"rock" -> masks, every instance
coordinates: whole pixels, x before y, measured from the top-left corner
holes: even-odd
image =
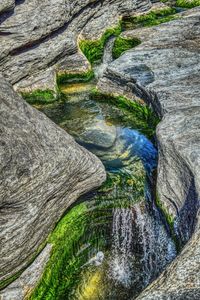
[[[84,132],[80,135],[80,140],[82,140],[86,143],[93,146],[103,148],[104,150],[108,149],[113,146],[116,140],[117,136],[117,131],[115,126],[111,126],[107,125],[105,121],[103,120],[94,119],[92,124],[86,127]]]
[[[46,246],[39,255],[29,267],[21,274],[19,278],[12,283],[6,288],[0,292],[0,299],[3,300],[19,300],[27,298],[27,297],[32,291],[39,281],[50,256],[52,246],[51,244],[47,244]]]
[[[86,70],[90,67],[86,59],[79,52],[77,44],[77,39],[81,37],[87,39],[98,39],[108,27],[117,25],[120,16],[129,12],[148,9],[151,5],[150,0],[141,1],[141,0],[134,1],[128,0],[124,1],[120,0],[114,1],[106,0],[102,1],[98,0],[77,1],[61,0],[56,1],[52,0],[46,0],[42,1],[36,0],[30,0],[28,1],[16,1],[15,8],[12,14],[6,12],[0,16],[0,40],[1,44],[0,61],[0,70],[9,81],[15,85],[16,89],[42,89],[46,89],[46,74],[49,74],[50,78],[49,83],[51,83],[50,89],[55,91],[55,81],[52,81],[51,73],[54,71],[58,72],[63,70],[66,66],[66,71],[72,72]],[[12,1],[6,0],[5,4],[1,4],[0,10]],[[33,78],[36,78],[33,86],[32,83]],[[41,75],[45,73],[44,79]]]
[[[0,7],[0,13],[2,13],[6,11],[8,11],[14,8],[15,4],[15,1],[13,0],[1,0]]]
[[[200,224],[199,211],[200,189],[200,83],[200,56],[199,52],[200,38],[200,7],[181,13],[179,19],[155,27],[138,29],[123,34],[123,36],[140,38],[142,43],[134,49],[128,51],[115,61],[109,65],[98,85],[102,92],[114,94],[121,94],[132,98],[136,96],[145,100],[157,113],[162,119],[157,129],[157,139],[159,154],[157,189],[160,201],[167,212],[175,218],[175,229],[183,245],[191,238],[181,254],[172,264],[138,299],[199,299],[200,288],[199,273],[200,257],[199,253],[200,245]]]
[[[200,284],[199,280],[200,276],[200,239],[199,230],[192,238],[190,242],[186,246],[181,253],[162,274],[159,278],[150,285],[137,299],[138,300],[176,300],[200,300]]]
[[[0,75],[0,124],[1,131],[0,146],[0,191],[1,223],[0,254],[1,258],[0,265],[1,272],[0,279],[5,280],[17,273],[27,266],[37,252],[39,247],[45,240],[67,208],[82,194],[98,186],[104,181],[106,176],[102,163],[92,154],[77,144],[72,137],[53,123],[44,115],[28,105],[21,97],[14,92],[10,84]]]

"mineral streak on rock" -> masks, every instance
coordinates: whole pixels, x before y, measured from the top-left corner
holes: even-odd
[[[1,133],[0,146],[0,195],[1,223],[0,268],[1,272],[0,277],[2,281],[15,274],[28,264],[36,253],[39,247],[45,240],[67,208],[82,194],[100,185],[105,179],[105,172],[102,163],[92,154],[77,144],[72,137],[53,123],[44,115],[28,105],[21,97],[14,92],[10,84],[0,75],[0,129]]]

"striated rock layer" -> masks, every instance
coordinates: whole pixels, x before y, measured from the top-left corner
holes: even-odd
[[[134,1],[130,0],[80,0],[76,1],[64,0],[35,0],[15,1],[15,8],[12,9],[14,1],[5,0],[0,5],[0,13],[4,11],[0,16],[0,42],[1,46],[0,53],[0,70],[4,75],[18,90],[41,89],[55,89],[56,83],[55,73],[61,71],[79,71],[86,71],[90,67],[86,59],[79,50],[77,44],[77,38],[80,37],[86,39],[99,39],[106,28],[117,25],[120,16],[124,14],[131,13],[137,10],[141,10],[148,9],[151,5],[150,0],[138,0]]]
[[[199,7],[180,14],[180,18],[174,21],[150,28],[143,28],[123,33],[122,36],[140,38],[142,43],[134,49],[127,52],[118,59],[109,65],[103,77],[98,84],[102,92],[126,95],[133,98],[136,96],[145,100],[158,114],[162,119],[157,129],[157,137],[159,152],[158,179],[157,187],[159,199],[166,211],[175,218],[175,225],[177,232],[183,243],[187,242],[194,231],[194,234],[182,253],[169,268],[139,299],[199,299],[200,281],[200,266],[200,224],[199,211],[200,189],[200,50],[200,7]]]
[[[31,261],[38,250],[38,248],[45,240],[54,227],[56,223],[68,207],[82,194],[98,186],[104,181],[106,177],[103,165],[95,156],[77,144],[72,137],[53,123],[44,115],[28,105],[21,97],[14,92],[10,84],[0,75],[0,129],[1,133],[0,144],[0,205],[1,213],[0,224],[1,228],[0,239],[0,271],[0,279],[4,280],[20,271]]]

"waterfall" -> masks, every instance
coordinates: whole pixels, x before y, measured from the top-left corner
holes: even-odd
[[[109,277],[113,279],[118,284],[120,284],[126,288],[130,288],[134,285],[140,284],[145,287],[155,278],[176,255],[176,251],[175,246],[165,229],[158,216],[153,216],[148,210],[145,205],[145,202],[135,204],[132,208],[115,208],[113,211],[112,238],[112,248],[109,266]]]
[[[113,62],[112,51],[116,37],[115,36],[111,36],[106,43],[104,50],[103,59],[101,64],[95,67],[94,68],[95,75],[97,79],[101,77],[102,77],[103,74],[109,63]]]
[[[113,60],[112,51],[116,37],[115,36],[111,36],[108,40],[105,46],[104,51],[103,60],[103,64],[108,64],[112,62]]]
[[[143,279],[143,283],[144,287],[148,285],[166,266],[170,262],[175,258],[176,254],[176,249],[174,243],[166,231],[165,228],[161,222],[158,212],[155,212],[154,216],[147,210],[143,204],[137,203],[133,208],[135,214],[135,218],[134,220],[137,231],[137,243],[140,243],[142,256],[141,254],[140,262],[142,269]]]
[[[110,273],[110,277],[114,279],[117,283],[121,283],[124,287],[128,287],[131,285],[132,277],[132,268],[133,270],[132,259],[133,255],[132,251],[133,231],[133,214],[131,209],[127,208],[117,208],[113,210],[113,216],[112,237],[112,241],[113,241],[111,254]]]

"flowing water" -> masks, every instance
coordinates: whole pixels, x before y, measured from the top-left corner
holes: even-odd
[[[136,297],[140,291],[152,281],[176,255],[175,247],[165,227],[161,221],[159,213],[152,204],[152,175],[157,165],[157,150],[145,134],[149,135],[150,122],[142,120],[142,115],[135,110],[135,114],[129,110],[119,108],[115,105],[107,103],[102,99],[97,101],[91,94],[91,84],[68,84],[61,90],[68,96],[61,101],[39,107],[42,111],[74,137],[76,141],[97,155],[105,165],[108,176],[107,182],[98,190],[79,199],[86,203],[89,220],[84,234],[73,251],[73,260],[83,261],[78,268],[76,280],[70,291],[57,291],[58,299],[97,300],[126,300]],[[63,279],[59,279],[61,286]]]
[[[96,99],[91,92],[94,83],[70,83],[62,87],[62,92],[66,95],[63,99],[52,104],[37,107],[56,123],[74,137],[76,141],[98,156],[105,165],[107,172],[107,181],[100,189],[82,197],[79,202],[84,203],[84,210],[78,220],[79,228],[74,225],[67,227],[66,233],[62,234],[63,238],[58,237],[58,254],[59,266],[55,273],[56,265],[53,261],[50,277],[48,272],[46,278],[41,284],[33,299],[84,300],[127,300],[134,299],[152,280],[156,278],[165,267],[176,255],[175,246],[154,204],[154,194],[153,190],[154,172],[157,166],[157,151],[151,140],[154,131],[151,113],[143,108],[137,108],[133,111],[110,103],[101,99]],[[104,71],[106,66],[112,59],[112,49],[114,41],[114,36],[107,43],[104,56],[103,63],[95,69],[97,78]],[[68,247],[72,239],[71,252],[65,252],[63,248]],[[76,220],[70,219],[69,224],[76,224]]]
[[[106,44],[104,49],[104,53],[102,61],[102,63],[94,67],[95,76],[97,79],[101,77],[106,69],[107,65],[113,61],[112,51],[116,37],[115,36],[111,36],[108,40]]]

